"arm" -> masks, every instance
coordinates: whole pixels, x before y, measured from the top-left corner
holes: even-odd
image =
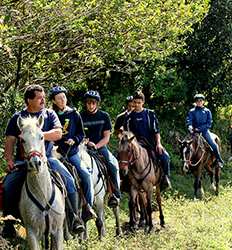
[[[62,138],[62,129],[60,128],[55,128],[48,131],[44,131],[43,133],[44,135],[44,139],[47,141],[56,141]]]
[[[9,171],[13,169],[14,167],[14,162],[13,157],[14,151],[14,147],[16,143],[16,137],[12,136],[6,136],[5,146],[4,155],[5,160],[6,158],[7,164],[7,168]]]
[[[155,141],[156,148],[155,149],[158,154],[162,154],[164,150],[164,148],[161,143],[161,140],[160,133],[156,133],[155,135],[155,139],[154,137]]]
[[[110,130],[107,130],[103,132],[103,137],[96,145],[96,149],[100,148],[108,144],[110,139],[110,134],[111,134]]]

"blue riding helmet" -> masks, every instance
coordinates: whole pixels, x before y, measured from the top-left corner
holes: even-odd
[[[101,101],[101,98],[99,92],[94,90],[90,90],[88,91],[84,94],[85,101],[88,97],[89,98],[94,99],[99,102]]]
[[[49,93],[50,98],[52,99],[58,94],[63,93],[67,93],[67,92],[66,88],[65,88],[61,86],[56,86],[52,88]]]
[[[196,94],[194,97],[194,101],[201,99],[201,100],[205,100],[205,96],[202,94]]]
[[[133,100],[133,96],[127,96],[126,99],[126,103],[132,102]]]

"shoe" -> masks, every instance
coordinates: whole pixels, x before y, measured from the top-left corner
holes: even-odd
[[[97,218],[97,216],[95,212],[92,207],[88,204],[83,208],[82,217],[83,221],[86,222],[89,220]]]
[[[221,162],[219,162],[217,163],[219,168],[223,168],[223,163]]]
[[[120,201],[121,200],[114,195],[116,194],[112,194],[109,199],[108,202],[108,206],[112,208],[114,208],[118,206]]]
[[[85,232],[85,226],[81,223],[79,219],[76,218],[73,222],[72,227],[72,233],[75,234],[79,234]]]
[[[17,234],[15,228],[14,229],[14,224],[10,221],[5,221],[5,224],[2,231],[2,237],[5,238],[16,238]]]
[[[161,190],[170,189],[172,189],[171,183],[169,178],[168,175],[164,175],[161,181]]]

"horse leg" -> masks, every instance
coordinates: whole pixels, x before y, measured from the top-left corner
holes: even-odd
[[[51,235],[51,249],[54,250],[63,250],[64,246],[63,248],[63,229],[58,229],[56,233],[56,234]]]
[[[146,212],[145,208],[144,197],[143,198],[144,194],[143,193],[139,193],[138,202],[137,200],[138,204],[137,205],[138,209],[140,209],[139,214],[140,216],[139,221],[139,225],[137,226],[141,227],[144,227],[146,222]]]
[[[146,205],[147,221],[148,229],[148,233],[150,233],[151,232],[153,228],[152,215],[152,190],[150,190],[149,192],[148,190],[146,197],[147,195],[146,199],[147,197]]]
[[[156,186],[156,192],[155,190],[156,194],[156,199],[158,206],[159,210],[159,214],[160,222],[161,227],[164,227],[165,224],[164,217],[162,209],[161,193],[160,190],[160,184]]]
[[[95,222],[98,232],[99,239],[102,240],[102,239],[105,235],[106,234],[105,230],[104,219],[105,221],[104,214],[104,195],[98,194],[98,195],[95,200],[96,210],[97,215],[96,222]]]
[[[121,228],[119,216],[120,210],[119,206],[117,206],[113,208],[114,218],[115,216],[116,230],[116,236],[120,236],[122,234],[122,230]]]
[[[219,193],[219,186],[220,174],[220,170],[221,170],[219,166],[217,165],[215,168],[215,179],[216,187],[215,194],[218,195]]]
[[[27,234],[27,239],[29,247],[30,250],[39,250],[39,248],[40,250],[39,241],[36,236],[35,233],[34,233],[32,228],[26,228]]]
[[[132,186],[131,188],[131,193],[129,202],[130,218],[130,222],[129,222],[131,230],[134,231],[136,229],[137,229],[136,211],[136,200],[138,193]]]

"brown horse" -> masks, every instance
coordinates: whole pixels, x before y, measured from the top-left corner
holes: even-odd
[[[164,217],[161,204],[160,183],[162,171],[160,167],[149,157],[147,150],[140,145],[133,134],[130,132],[125,131],[120,134],[119,148],[118,153],[119,165],[120,169],[125,176],[127,173],[130,181],[130,199],[129,203],[130,217],[130,221],[129,223],[132,230],[136,229],[137,225],[137,210],[138,204],[144,213],[146,226],[145,229],[149,232],[153,229],[152,216],[152,205],[153,187],[155,186],[156,199],[158,204],[159,210],[160,225],[164,227]]]
[[[216,159],[209,145],[206,141],[201,134],[197,133],[190,139],[185,138],[183,141],[179,140],[180,147],[182,156],[184,163],[183,167],[183,171],[186,172],[190,171],[194,175],[195,179],[194,184],[194,198],[202,198],[204,193],[202,185],[202,174],[205,169],[210,176],[211,186],[217,196],[219,191],[220,168],[217,163]],[[217,135],[213,134],[215,142],[220,146],[220,140]]]

